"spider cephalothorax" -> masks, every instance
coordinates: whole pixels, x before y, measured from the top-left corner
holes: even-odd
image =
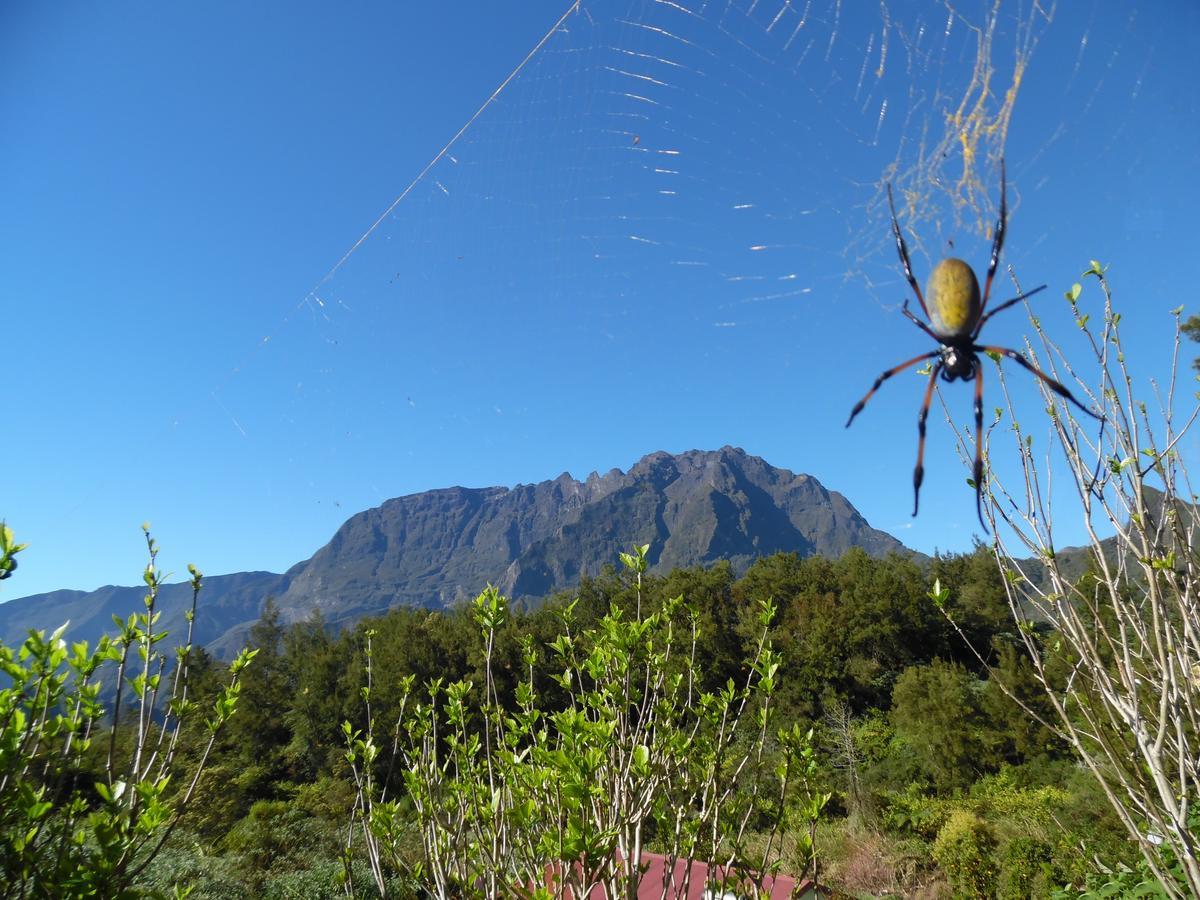
[[[956,258],[945,258],[934,267],[923,294],[913,274],[907,248],[897,220],[890,183],[887,188],[892,228],[904,273],[928,320],[928,325],[908,310],[908,299],[903,304],[903,314],[939,344],[938,349],[919,355],[884,372],[851,411],[846,427],[850,425],[874,393],[887,379],[922,361],[935,359],[918,418],[919,435],[917,461],[913,476],[915,517],[919,506],[919,495],[924,473],[923,460],[927,418],[934,387],[939,376],[946,382],[974,380],[975,457],[973,475],[979,521],[986,531],[981,506],[983,472],[982,449],[982,405],[983,373],[978,352],[993,353],[1014,361],[1038,377],[1051,389],[1090,416],[1102,418],[1082,405],[1067,388],[1035,367],[1021,354],[1012,349],[976,343],[982,328],[992,316],[1045,289],[1045,284],[1000,304],[990,311],[986,309],[1006,230],[1006,176],[1002,158],[999,220],[996,229],[982,295],[974,272],[966,262]]]
[[[964,352],[955,346],[943,345],[940,351],[941,361],[941,377],[948,382],[952,382],[957,379],[969,381],[975,378],[977,362],[970,352]]]

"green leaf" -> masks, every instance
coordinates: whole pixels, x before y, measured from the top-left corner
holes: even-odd
[[[648,766],[650,754],[649,748],[643,744],[639,744],[634,748],[633,755],[633,764],[635,771],[644,772]]]
[[[939,609],[943,609],[950,595],[950,591],[942,586],[939,578],[935,578],[934,584],[927,595]],[[811,740],[811,731],[809,736]]]

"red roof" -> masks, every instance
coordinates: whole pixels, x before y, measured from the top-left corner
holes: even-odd
[[[668,857],[662,854],[642,852],[643,874],[639,883],[637,898],[643,900],[702,900],[710,882],[718,881],[729,871],[723,866],[715,866],[702,861],[691,861],[690,866],[690,878],[687,882],[686,893],[684,887],[689,865],[687,859],[676,859],[668,872]],[[798,883],[794,877],[785,875],[768,876],[764,880],[763,886],[770,900],[785,900],[792,897]],[[600,885],[591,889],[585,900],[609,900],[605,887]],[[812,886],[811,881],[800,883],[801,890],[797,897]],[[550,869],[547,873],[547,883],[552,884],[554,880]],[[744,896],[739,892],[730,889],[730,897]],[[748,890],[746,896],[752,895]]]
[[[712,865],[701,861],[690,862],[691,875],[685,896],[684,884],[688,866],[687,860],[676,859],[671,870],[667,871],[667,857],[660,854],[642,853],[643,865],[649,864],[639,883],[638,900],[657,900],[664,895],[664,886],[668,888],[665,895],[668,900],[701,900],[709,882],[721,879],[726,873],[725,867]],[[790,896],[797,883],[796,879],[785,875],[773,876],[767,875],[762,886],[768,891],[769,900],[785,900]]]

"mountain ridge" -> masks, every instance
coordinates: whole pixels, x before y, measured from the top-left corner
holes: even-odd
[[[586,572],[597,574],[633,544],[650,544],[652,572],[727,560],[740,573],[757,558],[779,552],[836,557],[855,546],[877,557],[892,552],[913,553],[894,537],[871,527],[843,495],[828,489],[814,477],[773,466],[739,448],[727,446],[715,451],[652,452],[624,472],[616,468],[578,481],[566,472],[551,480],[508,487],[446,487],[394,498],[350,516],[313,555],[281,573],[247,572],[205,577],[194,639],[225,658],[241,647],[267,596],[274,596],[285,621],[297,621],[319,612],[328,623],[339,627],[399,605],[445,609],[470,598],[489,582],[514,599],[536,600],[575,586]],[[9,644],[22,639],[28,627],[53,628],[69,617],[71,639],[94,639],[112,627],[111,614],[124,616],[141,607],[144,587],[106,587],[93,591],[54,591],[0,603],[0,638]],[[184,583],[164,586],[160,595],[161,627],[182,636],[192,590]]]

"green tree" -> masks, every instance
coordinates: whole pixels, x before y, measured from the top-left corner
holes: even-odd
[[[898,735],[904,740],[914,759],[937,790],[944,792],[967,787],[981,775],[996,768],[999,761],[995,749],[997,737],[983,709],[985,683],[977,679],[958,663],[935,660],[930,664],[910,667],[903,672],[895,685],[890,716]]]
[[[281,613],[273,597],[266,597],[259,620],[249,630],[245,647],[256,652],[255,666],[243,678],[240,703],[246,714],[232,724],[222,743],[220,770],[213,773],[222,779],[222,801],[205,812],[208,829],[221,833],[245,814],[256,800],[282,799],[281,785],[289,780],[290,774],[285,751],[291,738],[286,715],[292,703],[293,683],[282,648],[284,630]]]
[[[944,604],[944,612],[957,626],[966,642],[955,640],[949,641],[947,657],[961,662],[969,668],[982,674],[983,670],[970,648],[978,649],[990,663],[989,648],[995,651],[993,642],[995,636],[1014,633],[1006,590],[991,548],[977,543],[972,552],[964,554],[936,555],[929,574],[950,593]]]
[[[986,684],[983,699],[983,712],[991,724],[998,741],[996,750],[1007,763],[1018,764],[1041,758],[1056,759],[1066,754],[1066,746],[1050,723],[1054,720],[1054,710],[1045,695],[1034,668],[1024,650],[1008,643],[996,643],[996,663]]]
[[[798,559],[792,554],[782,554],[754,563],[732,592],[740,607],[774,598],[781,612],[772,636],[788,665],[788,677],[780,701],[790,713],[816,721],[833,702],[846,702],[855,716],[889,705],[895,679],[906,666],[947,655],[951,640],[951,629],[927,599],[924,573],[914,561],[897,555],[875,560],[857,548],[832,561],[817,557]]]
[[[813,721],[819,718],[827,701],[846,699],[845,661],[849,655],[846,631],[837,625],[840,592],[834,564],[820,556],[801,559],[794,554],[779,554],[755,562],[736,586],[734,594],[743,609],[770,602],[777,603],[780,611],[770,637],[788,666],[788,677],[781,688],[780,703],[792,715]],[[753,621],[747,616],[740,626],[744,642],[753,634]],[[814,647],[821,647],[821,653],[812,652]]]
[[[331,635],[319,611],[314,611],[306,620],[293,624],[284,637],[284,653],[288,670],[294,673],[294,686],[286,716],[290,739],[286,751],[290,767],[302,780],[311,781],[331,772],[341,755],[339,723],[345,718],[348,688],[346,684],[347,656],[351,651],[348,637],[336,638]]]
[[[735,581],[731,567],[726,560],[708,568],[700,567],[676,570],[662,578],[653,580],[648,589],[651,610],[657,610],[670,598],[684,596],[698,615],[697,660],[700,664],[700,683],[705,690],[716,690],[731,678],[738,679],[745,677],[744,666],[749,648],[743,638],[742,619],[754,619],[754,610],[735,600],[733,589]]]
[[[928,601],[925,573],[910,559],[893,554],[883,559],[873,559],[857,547],[842,556],[834,566],[841,588],[835,625],[846,633],[847,671],[852,699],[860,709],[887,706],[898,674],[907,666],[945,655],[951,638],[945,622]],[[810,652],[820,653],[820,646],[812,646]]]

